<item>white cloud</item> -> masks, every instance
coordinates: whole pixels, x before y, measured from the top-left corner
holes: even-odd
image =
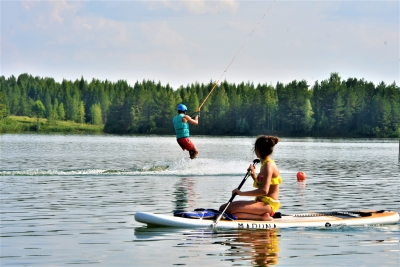
[[[34,1],[27,0],[25,1],[20,1],[21,5],[25,10],[29,10],[33,8],[39,4],[40,0]]]
[[[73,20],[73,24],[70,30],[74,32],[71,36],[73,36],[73,40],[70,41],[75,44],[79,44],[83,47],[89,45],[95,47],[101,47],[106,48],[111,46],[114,47],[118,47],[122,46],[126,43],[128,39],[128,35],[125,23],[115,21],[99,17],[75,17]]]
[[[190,70],[196,66],[188,56],[184,53],[177,51],[167,54],[163,52],[158,50],[154,50],[146,53],[131,53],[130,58],[130,63],[140,65],[142,70],[146,70],[147,74],[152,68],[155,73],[160,72],[163,68],[166,73],[172,73],[178,71],[178,73],[182,73],[182,70]],[[157,66],[155,66],[155,62],[157,62]],[[157,79],[154,76],[153,79]]]
[[[86,49],[75,52],[75,53],[73,57],[77,62],[85,63],[91,61],[95,62],[98,58],[98,56],[95,51],[90,50]]]
[[[51,12],[48,17],[50,20],[50,22],[54,22],[62,24],[64,22],[64,18],[62,17],[62,13],[66,14],[69,10],[70,11],[74,12],[76,10],[65,1],[58,1],[56,2],[50,2],[53,8],[52,8]]]
[[[171,29],[166,21],[160,21],[162,22],[145,23],[141,23],[141,29],[147,37],[151,44],[156,47],[162,47],[165,49],[176,49],[181,48],[184,43],[184,38],[179,34]]]
[[[23,57],[22,57],[20,52],[14,43],[11,42],[7,37],[3,36],[1,36],[1,50],[0,54],[1,62],[1,67],[6,66],[11,66],[15,67],[24,65],[23,64]]]
[[[157,1],[157,3],[152,2],[151,7],[155,9],[159,8],[159,4],[170,9],[174,11],[187,11],[194,14],[215,14],[228,12],[231,13],[235,13],[239,6],[239,2],[235,0],[230,0],[208,1],[204,0],[188,1],[171,1],[166,0],[162,1]]]
[[[23,16],[25,20],[29,20],[29,25],[25,25],[30,27],[34,26],[43,29],[47,29],[52,27],[56,25],[64,24],[65,21],[70,19],[75,16],[76,12],[81,8],[81,3],[77,1],[64,1],[23,1],[20,3],[23,8],[24,12]]]
[[[49,50],[51,46],[55,49],[57,44],[76,46],[75,49],[79,50],[79,46],[83,47],[87,46],[94,47],[106,47],[123,45],[128,40],[125,23],[116,21],[109,19],[82,14],[78,14],[79,9],[82,8],[82,3],[75,1],[47,1],[32,5],[31,2],[27,2],[28,9],[25,2],[23,5],[25,12],[25,16],[30,17],[30,21],[34,21],[34,23],[24,23],[18,27],[25,32],[37,32],[42,38],[42,42]]]

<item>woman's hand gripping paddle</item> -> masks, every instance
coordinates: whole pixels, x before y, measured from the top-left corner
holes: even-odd
[[[221,213],[211,225],[211,228],[215,228],[217,224],[220,220],[227,209],[228,207],[236,196],[238,194],[234,193],[228,202],[224,209]],[[246,174],[245,176],[238,187],[238,189],[242,189],[241,188],[249,176],[252,170],[248,169]],[[253,166],[254,166],[261,161],[259,159],[255,159],[253,162]]]

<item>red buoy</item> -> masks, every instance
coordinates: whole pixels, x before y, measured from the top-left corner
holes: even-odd
[[[306,178],[306,174],[303,172],[301,171],[297,173],[297,181],[301,182],[305,180]]]

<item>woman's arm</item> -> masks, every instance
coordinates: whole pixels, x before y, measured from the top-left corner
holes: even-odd
[[[262,187],[254,190],[248,191],[243,192],[237,189],[232,190],[232,194],[236,193],[237,195],[244,196],[264,196],[268,194],[271,181],[272,173],[273,172],[272,167],[270,162],[267,162],[265,166],[261,168],[260,173],[263,177],[264,181],[263,179]]]
[[[250,175],[253,179],[254,181],[257,177],[256,172],[256,167],[252,164],[251,163],[248,169],[251,173],[250,174]]]

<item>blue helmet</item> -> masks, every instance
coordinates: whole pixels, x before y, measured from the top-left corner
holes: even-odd
[[[177,110],[180,111],[187,111],[187,107],[183,104],[179,104],[177,107]]]

